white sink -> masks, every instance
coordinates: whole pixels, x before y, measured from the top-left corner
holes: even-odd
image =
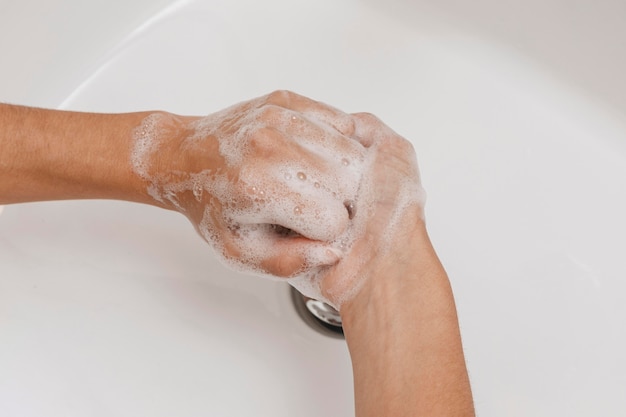
[[[613,91],[623,91],[622,81],[609,75],[626,72],[622,57],[608,58],[596,50],[614,45],[616,33],[607,29],[621,8],[600,0],[595,14],[563,6],[563,1],[528,2],[536,13],[482,0],[471,13],[454,1],[433,2],[319,1],[115,1],[89,7],[77,0],[29,1],[0,13],[0,51],[7,60],[0,68],[0,100],[77,110],[115,112],[154,109],[201,115],[276,89],[290,89],[350,111],[372,111],[415,144],[428,196],[427,217],[431,234],[454,286],[477,410],[480,416],[622,416],[626,411],[623,395],[626,390],[626,264],[623,260],[626,245],[626,108]],[[239,275],[221,266],[182,216],[150,207],[121,202],[87,201],[8,205],[0,215],[0,416],[344,416],[353,415],[351,369],[345,342],[316,333],[296,316],[285,284]],[[589,32],[590,44],[579,44],[580,54],[567,54],[568,33]],[[595,77],[580,71],[581,54],[596,60]],[[505,30],[494,24],[518,13],[521,18]],[[590,22],[599,13],[607,19]],[[626,24],[617,35],[626,37]]]

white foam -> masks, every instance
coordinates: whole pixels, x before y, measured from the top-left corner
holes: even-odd
[[[164,116],[159,113],[153,113],[144,119],[140,125],[133,131],[134,145],[131,155],[131,163],[135,173],[144,179],[149,179],[150,176],[148,171],[149,167],[147,164],[150,157],[158,150],[160,139],[160,132],[158,128],[162,121]]]

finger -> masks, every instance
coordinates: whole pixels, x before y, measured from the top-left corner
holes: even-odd
[[[308,239],[295,237],[296,238],[279,238],[275,240],[271,253],[261,260],[260,267],[265,271],[275,276],[288,278],[301,274],[306,271],[319,270],[320,268],[335,265],[339,260],[339,255],[330,247],[324,244],[318,242],[314,242]]]
[[[287,146],[283,155],[288,155],[292,152],[299,157],[289,158],[288,162],[276,161],[271,158],[248,163],[241,172],[240,179],[250,205],[244,210],[233,213],[235,221],[240,224],[276,224],[292,230],[310,239],[324,241],[334,240],[345,231],[355,210],[355,204],[360,184],[360,172],[343,169],[345,167],[333,165],[314,154],[305,154],[300,151],[292,151],[288,149],[297,145]]]
[[[299,115],[294,117],[293,123],[284,129],[283,136],[294,143],[289,144],[295,155],[299,153],[302,169],[297,172],[285,173],[290,177],[296,177],[302,181],[295,181],[291,183],[295,190],[307,190],[312,185],[320,191],[331,193],[340,199],[342,203],[348,200],[353,200],[356,196],[363,172],[364,163],[366,158],[366,150],[357,142],[326,127],[310,121]]]
[[[331,126],[345,136],[352,137],[354,130],[354,121],[350,115],[324,103],[316,101],[301,95],[285,90],[278,90],[264,97],[267,104],[277,105],[284,108],[299,112],[310,118]]]
[[[392,129],[385,124],[376,116],[370,113],[354,113],[352,115],[354,122],[355,129],[354,134],[354,138],[367,148],[380,141],[386,138],[394,136],[399,136]]]
[[[288,200],[291,204],[280,203],[275,205],[269,205],[263,217],[264,223],[279,225],[310,239],[325,242],[333,241],[346,231],[350,223],[350,214],[344,202],[335,198],[310,198],[305,195],[291,194]]]
[[[311,118],[306,114],[290,111],[286,115],[289,121],[282,126],[282,130],[286,137],[306,146],[312,151],[329,159],[334,159],[347,167],[352,160],[363,161],[365,152],[363,147],[359,142],[329,126],[325,123],[315,118]]]
[[[330,301],[335,308],[340,311],[342,304],[357,293],[367,275],[362,269],[366,262],[364,258],[368,252],[364,252],[360,247],[366,242],[357,241],[351,251],[340,259],[338,262],[331,267],[326,269],[319,279],[319,290],[323,298]]]
[[[367,113],[358,113],[353,115],[355,117],[356,129],[355,134],[362,143],[368,147],[375,146],[377,151],[377,159],[381,165],[388,164],[396,170],[403,170],[407,177],[414,177],[418,183],[420,178],[416,155],[414,147],[412,143],[394,131],[374,115]]]
[[[265,126],[254,131],[246,138],[254,144],[259,143],[269,145],[281,144],[285,140],[308,145],[310,151],[323,155],[330,159],[336,159],[337,161],[348,160],[352,158],[362,159],[365,151],[359,142],[341,133],[329,125],[316,119],[310,117],[300,112],[288,109],[275,105],[266,104],[249,115],[249,124],[253,125],[260,122]],[[280,132],[283,137],[277,137],[276,132]]]
[[[271,225],[242,225],[224,239],[224,254],[227,261],[238,269],[247,272],[264,274],[265,273],[280,277],[291,277],[311,269],[319,268],[336,264],[340,258],[338,252],[328,245],[310,240],[296,234],[279,231]]]
[[[269,184],[265,182],[252,187],[257,188],[257,193],[263,192],[263,198],[251,199],[252,203],[246,210],[240,210],[232,214],[233,221],[243,225],[268,224],[280,226],[312,240],[328,242],[334,240],[348,228],[350,221],[350,213],[346,205],[346,199],[328,189],[309,184],[301,185],[297,192],[290,184],[275,183]],[[296,173],[292,179],[282,181],[294,183],[307,181],[298,178]]]
[[[281,133],[271,129],[263,129],[257,133],[251,143],[251,156],[242,167],[239,176],[238,194],[249,203],[236,207],[231,216],[237,224],[279,224],[313,240],[329,241],[335,239],[347,228],[359,188],[362,174],[356,161],[350,166],[346,166],[335,158],[330,160],[298,143],[288,140]]]

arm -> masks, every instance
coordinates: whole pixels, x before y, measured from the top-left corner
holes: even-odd
[[[340,308],[344,331],[353,363],[356,417],[404,416],[461,417],[474,417],[472,396],[464,358],[453,296],[448,278],[429,240],[423,218],[424,193],[421,186],[414,150],[410,144],[370,114],[356,114],[356,136],[368,150],[368,166],[364,176],[351,234],[353,241],[346,256],[340,260],[322,280],[322,291],[329,300]]]
[[[0,204],[62,199],[101,198],[135,201],[181,212],[190,220],[200,234],[226,262],[244,271],[290,278],[337,263],[338,253],[328,244],[347,227],[350,218],[344,202],[354,199],[359,178],[343,161],[358,161],[362,152],[360,145],[345,135],[352,128],[351,117],[333,108],[290,92],[279,91],[231,107],[204,117],[185,117],[163,112],[116,114],[95,114],[36,109],[7,105],[0,105]]]
[[[412,219],[405,219],[404,224],[410,232],[400,240],[391,257],[379,257],[370,265],[377,274],[370,279],[355,298],[341,307],[343,326],[352,358],[355,386],[356,415],[360,417],[373,416],[474,416],[472,396],[464,359],[454,302],[447,276],[432,247],[423,222],[415,214]]]
[[[131,145],[131,131],[148,113],[106,115],[57,111],[0,104],[0,204],[6,204],[36,201],[68,199],[103,198],[119,199],[149,203],[151,199],[146,193],[145,181],[133,174],[127,161]]]

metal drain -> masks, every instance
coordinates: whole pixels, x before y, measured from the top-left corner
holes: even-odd
[[[307,297],[298,292],[295,288],[290,287],[291,297],[296,311],[303,321],[310,327],[316,331],[327,336],[337,338],[344,338],[341,318],[338,311],[329,305],[320,301]]]

